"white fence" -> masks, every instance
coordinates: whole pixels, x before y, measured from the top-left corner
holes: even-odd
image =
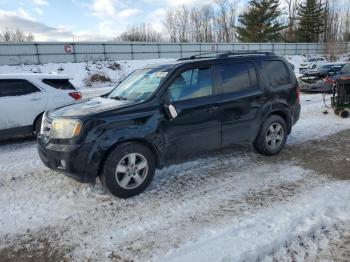
[[[252,50],[267,51],[272,51],[279,55],[312,54],[320,54],[329,52],[336,53],[345,53],[350,52],[350,43],[339,43],[328,45],[317,43],[221,43],[219,44],[213,43],[132,43],[94,42],[64,43],[60,42],[42,42],[38,43],[0,43],[0,65],[39,64],[65,62],[79,62],[103,60],[136,60],[166,58],[179,58],[207,52],[234,51],[248,51]]]

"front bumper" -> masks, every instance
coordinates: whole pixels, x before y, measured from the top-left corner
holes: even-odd
[[[83,183],[94,183],[96,179],[98,172],[98,164],[91,163],[88,159],[90,150],[89,151],[89,146],[85,145],[75,147],[65,151],[57,151],[48,149],[43,142],[39,136],[38,141],[38,152],[41,159],[44,164],[49,168],[63,173]]]

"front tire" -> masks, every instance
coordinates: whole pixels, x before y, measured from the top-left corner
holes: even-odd
[[[256,139],[254,142],[254,146],[257,151],[261,154],[269,156],[278,154],[284,147],[286,143],[288,131],[287,130],[287,126],[285,120],[281,117],[277,115],[272,115],[266,119],[263,123]]]
[[[147,147],[138,143],[124,143],[117,146],[114,150],[110,152],[104,164],[103,171],[101,177],[103,183],[112,194],[120,198],[128,198],[142,193],[152,181],[155,171],[155,159],[151,150]]]

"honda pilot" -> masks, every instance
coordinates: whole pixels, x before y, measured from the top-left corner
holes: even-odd
[[[300,114],[300,93],[297,80],[289,63],[283,58],[267,52],[229,53],[202,56],[194,56],[170,63],[152,66],[136,70],[108,94],[46,112],[43,116],[41,131],[38,137],[38,151],[42,160],[49,168],[63,172],[83,182],[94,183],[98,176],[111,193],[118,197],[125,198],[137,195],[145,190],[152,180],[155,170],[171,164],[189,155],[248,142],[253,144],[257,152],[268,156],[278,154],[283,148],[290,133]]]

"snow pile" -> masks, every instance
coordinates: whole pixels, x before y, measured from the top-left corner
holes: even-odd
[[[295,70],[299,71],[300,63],[301,65],[304,61],[305,62],[306,59],[307,58],[301,55],[294,55],[292,56],[286,56],[285,58],[291,63],[295,66]]]
[[[110,82],[104,82],[90,83],[94,86],[99,86],[114,85],[123,79],[133,71],[138,68],[150,65],[168,62],[175,59],[154,59],[152,60],[139,60],[117,61],[103,61],[79,63],[52,63],[40,65],[31,65],[9,66],[0,66],[0,74],[25,72],[28,73],[48,73],[61,74],[69,76],[75,86],[81,88],[90,85],[89,78],[93,75],[105,76],[111,80]]]

